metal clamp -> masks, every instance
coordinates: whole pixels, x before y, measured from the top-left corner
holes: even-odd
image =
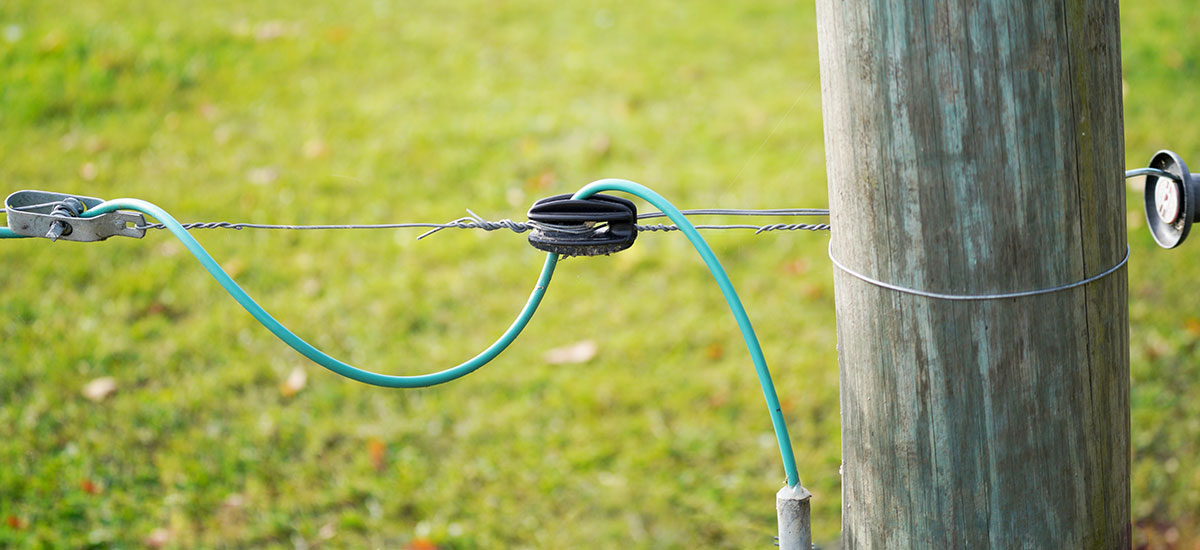
[[[104,202],[97,198],[48,192],[24,190],[13,193],[5,199],[8,228],[18,235],[81,242],[101,241],[113,236],[143,238],[146,230],[137,228],[146,225],[144,215],[122,211],[113,212],[93,217],[81,218],[79,214]]]
[[[637,216],[636,205],[631,201],[621,198],[598,194],[586,199],[572,199],[570,193],[541,199],[534,203],[527,215],[533,228],[528,237],[530,244],[538,249],[567,256],[592,256],[610,254],[631,247],[637,238]]]

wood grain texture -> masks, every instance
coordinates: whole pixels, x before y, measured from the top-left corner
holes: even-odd
[[[917,289],[958,294],[1009,292],[1049,287],[1080,280],[1117,264],[1126,253],[1118,2],[1114,0],[911,0],[817,0],[818,30],[834,256],[870,277]],[[1130,547],[1128,318],[1126,270],[1077,289],[1024,298],[971,302],[936,300],[878,288],[839,271],[835,274],[843,428],[843,537],[847,549],[960,548],[1105,549]]]

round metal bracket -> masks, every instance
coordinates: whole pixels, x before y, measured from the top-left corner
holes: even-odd
[[[1146,176],[1144,195],[1144,203],[1145,213],[1149,228],[1155,241],[1164,248],[1175,248],[1185,240],[1197,215],[1197,204],[1200,200],[1200,180],[1194,179],[1187,166],[1177,154],[1168,150],[1163,150],[1156,153],[1149,164],[1149,168],[1161,170],[1172,177],[1165,177],[1150,175]]]

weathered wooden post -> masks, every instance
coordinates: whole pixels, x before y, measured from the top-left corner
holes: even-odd
[[[1120,266],[1127,255],[1124,206],[1122,108],[1117,0],[906,0],[817,0],[818,28],[832,225],[831,256],[857,274],[906,289],[950,295],[937,298],[886,288],[835,268],[843,427],[843,536],[846,549],[963,548],[1106,549],[1131,547],[1127,275]],[[986,295],[1055,288],[1114,269],[1109,275],[1079,286],[1012,299]]]

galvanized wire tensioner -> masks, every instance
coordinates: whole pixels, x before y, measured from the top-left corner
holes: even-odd
[[[113,236],[122,236],[140,238],[144,236],[146,230],[139,228],[146,223],[143,215],[126,211],[116,211],[92,217],[80,217],[84,212],[103,203],[103,199],[50,192],[25,190],[13,193],[6,198],[5,205],[9,230],[19,236],[48,238],[53,241],[62,240],[85,242],[101,241]]]

